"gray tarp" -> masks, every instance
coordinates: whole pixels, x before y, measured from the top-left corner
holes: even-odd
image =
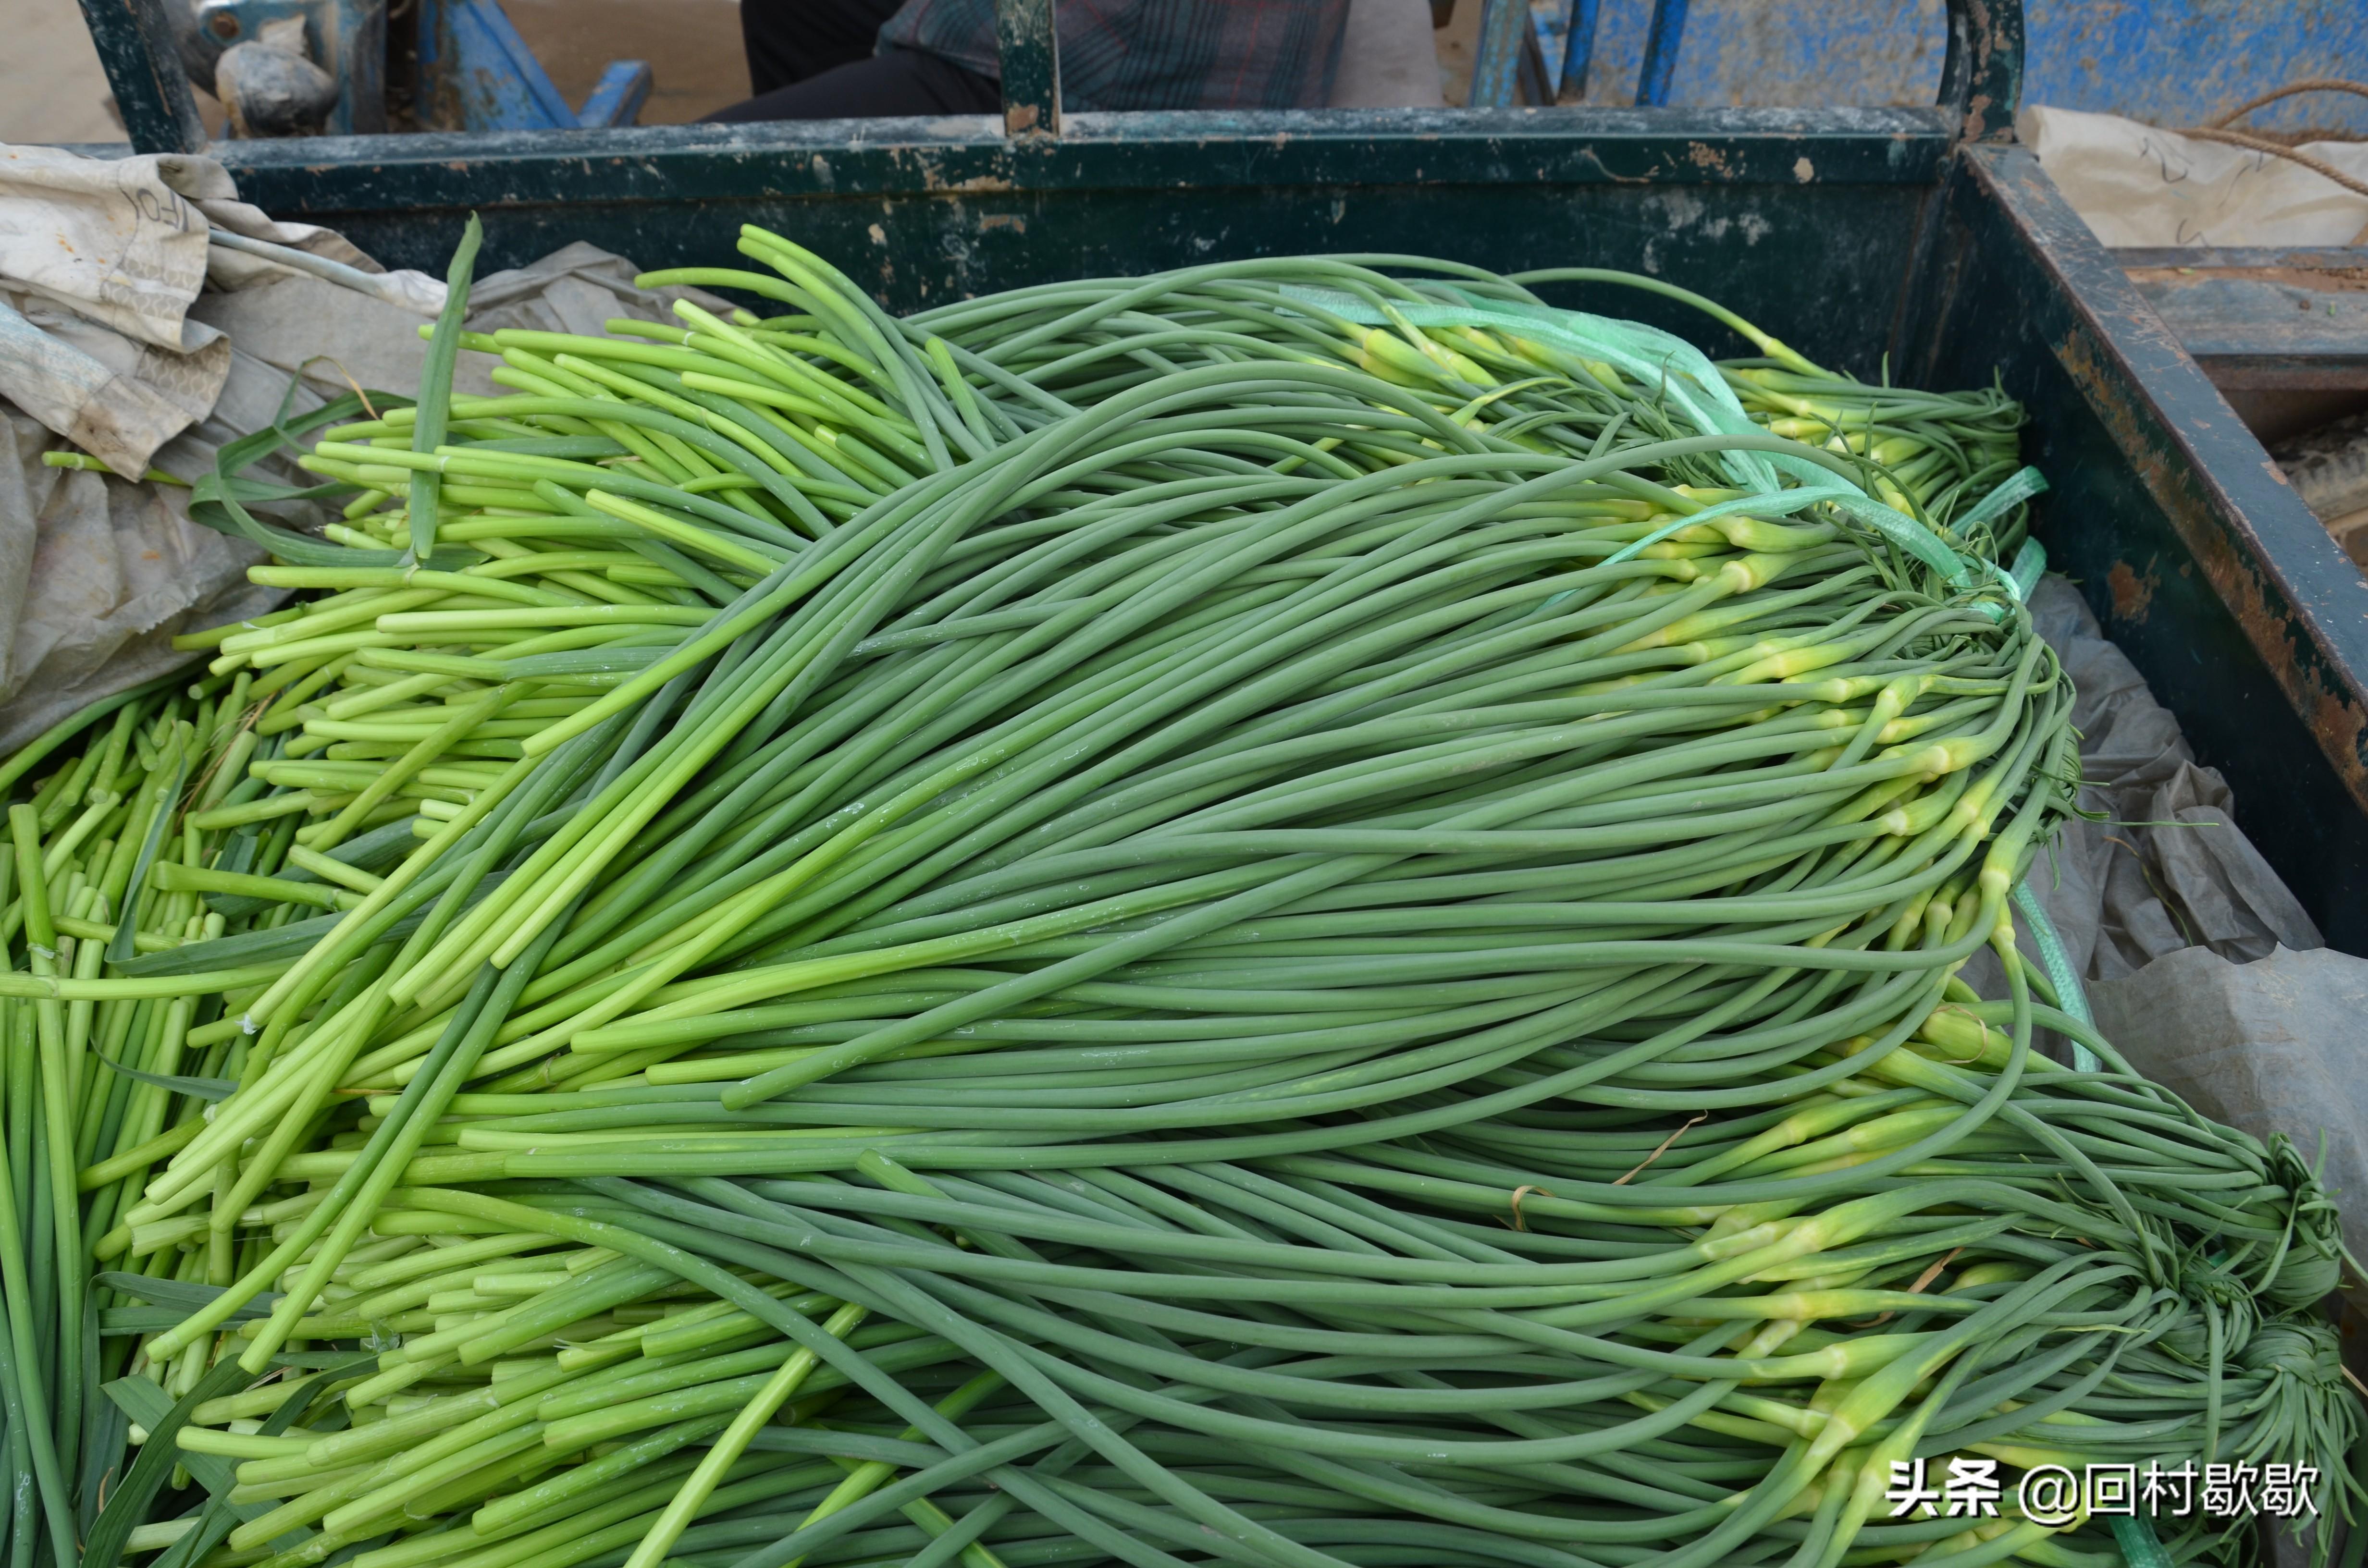
[[[28,415],[0,403],[0,756],[11,751],[88,702],[188,662],[169,645],[174,634],[262,613],[286,596],[245,582],[245,568],[263,560],[260,551],[188,520],[186,490],[43,465],[40,454],[64,445]],[[178,472],[211,465],[213,448],[238,433],[213,418],[168,444],[158,460]],[[233,358],[227,387],[247,381],[275,403],[284,378],[258,363]]]
[[[56,149],[0,146],[0,754],[12,749],[85,704],[185,662],[169,646],[174,633],[258,614],[283,597],[245,582],[257,553],[188,519],[186,490],[43,466],[42,453],[74,446],[129,475],[154,466],[186,480],[211,472],[221,446],[270,424],[299,377],[291,405],[299,413],[352,390],[416,391],[427,348],[418,329],[442,301],[443,282],[415,273],[389,274],[336,233],[309,225],[279,223],[242,202],[219,163],[197,155],[92,159]],[[598,334],[611,316],[663,317],[677,297],[727,312],[724,302],[692,290],[636,290],[631,262],[575,244],[533,265],[480,279],[468,324],[481,332],[513,327]],[[208,241],[216,228],[373,274],[401,302],[360,292]],[[491,358],[464,354],[455,383],[462,392],[496,392]],[[327,515],[300,503],[273,516],[283,524],[317,526]],[[266,462],[257,476],[302,484],[307,477],[283,462]]]
[[[2345,1211],[2345,1241],[2356,1256],[2368,1254],[2368,1142],[2362,1137],[2368,1125],[2368,961],[2326,949],[2299,952],[2283,949],[2258,961],[2237,965],[2199,947],[2177,950],[2128,975],[2093,986],[2089,997],[2100,1028],[2142,1073],[2172,1089],[2207,1116],[2254,1132],[2284,1131],[2313,1159],[2324,1133],[2328,1156],[2322,1176]]]
[[[2055,648],[2079,693],[2073,721],[2082,734],[2083,808],[2107,820],[2068,822],[2053,846],[2053,866],[2042,866],[2034,883],[2084,976],[2101,981],[2127,975],[2168,953],[2196,946],[2239,963],[2266,958],[2276,949],[2305,949],[2324,947],[2323,938],[2300,904],[2231,818],[2236,805],[2221,775],[2196,763],[2171,713],[2156,701],[2135,667],[2100,631],[2087,606],[2068,582],[2050,576],[2034,592],[2031,608],[2041,634]]]
[[[2033,881],[2085,977],[2099,1028],[2141,1071],[2174,1089],[2205,1114],[2262,1138],[2283,1131],[2312,1158],[2325,1138],[2323,1178],[2345,1212],[2345,1239],[2355,1255],[2368,1259],[2368,960],[2334,951],[2232,818],[2242,812],[2217,771],[2196,764],[2173,716],[2157,702],[2132,664],[2108,641],[2071,585],[2050,576],[2032,597],[2033,618],[2076,682],[2084,778],[2081,805],[2107,820],[2069,822]]]

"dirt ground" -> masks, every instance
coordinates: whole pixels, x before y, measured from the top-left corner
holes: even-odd
[[[643,124],[685,123],[748,96],[748,79],[734,0],[504,0],[504,8],[570,105],[581,103],[609,60],[643,58],[653,64],[654,86],[639,119]]]

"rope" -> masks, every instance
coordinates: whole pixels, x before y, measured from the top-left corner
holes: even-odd
[[[2210,128],[2190,128],[2178,132],[2188,137],[2238,146],[2280,157],[2299,165],[2361,196],[2368,196],[2368,183],[2348,175],[2319,159],[2270,140],[2245,133]]]
[[[2310,92],[2322,91],[2347,92],[2368,98],[2368,85],[2344,79],[2314,78],[2296,81],[2251,99],[2211,123],[2212,129],[2226,129],[2253,111],[2283,98]]]
[[[2283,158],[2306,168],[2361,196],[2368,197],[2368,183],[2282,142],[2250,132],[2228,129],[2236,121],[2257,109],[2285,97],[2318,91],[2346,92],[2368,98],[2368,85],[2342,79],[2313,78],[2291,83],[2253,98],[2205,126],[2180,129],[2177,133],[2202,140],[2237,146]]]

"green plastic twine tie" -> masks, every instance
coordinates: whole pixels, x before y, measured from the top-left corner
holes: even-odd
[[[1988,493],[1958,521],[1956,528],[1962,535],[1994,520],[2014,506],[2045,492],[2050,486],[2037,468],[2026,465]],[[2045,571],[2046,552],[2036,540],[2025,537],[2009,568],[1997,574],[2018,602],[2026,602]]]
[[[2010,901],[2030,926],[2044,970],[2064,1010],[2084,1026],[2093,1026],[2093,1016],[2088,1005],[2080,981],[2057,932],[2027,878],[2015,889]],[[2096,1072],[2100,1062],[2092,1051],[2075,1040],[2073,1050],[2076,1069],[2084,1072]]]
[[[1474,301],[1466,312],[1440,306],[1398,306],[1407,321],[1419,324],[1483,325],[1531,334],[1650,381],[1657,378],[1703,433],[1746,433],[1756,429],[1733,391],[1704,354],[1685,340],[1647,325],[1518,302]],[[1971,565],[1998,579],[2018,604],[2028,597],[2024,585],[1987,560],[1962,556],[1928,529],[1852,485],[1830,498],[1836,506],[1874,528],[1961,588],[1968,585]],[[1795,458],[1737,453],[1731,460],[1731,469],[1748,477],[1747,488],[1773,490],[1770,464],[1806,483],[1833,485],[1835,477]],[[2035,467],[2025,466],[1976,505],[1960,526],[1963,530],[2047,489],[2046,480]],[[1698,410],[1671,376],[1678,370],[1711,394],[1711,405]],[[1371,312],[1349,296],[1341,295],[1343,304]],[[1295,290],[1314,301],[1320,290]]]
[[[1993,520],[2014,506],[2045,492],[2049,487],[2044,476],[2036,467],[2026,465],[1993,489],[1971,508],[1958,522],[1960,531],[1968,530]]]
[[[1622,547],[1598,564],[1603,566],[1617,564],[1692,526],[1721,516],[1748,511],[1755,516],[1786,516],[1824,501],[1834,500],[1854,493],[1837,483],[1754,495],[1715,504],[1684,516]]]
[[[1705,436],[1758,433],[1732,390],[1699,349],[1684,340],[1647,326],[1578,312],[1502,302],[1455,306],[1399,301],[1390,310],[1410,325],[1484,327],[1542,340],[1572,354],[1605,362],[1645,385],[1657,385],[1692,425]],[[1831,490],[1824,498],[1923,562],[1957,589],[1970,585],[1976,563],[2000,576],[1987,562],[1970,562],[1928,528],[1816,465],[1778,454],[1734,452],[1723,461],[1740,486],[1764,495],[1778,493],[1777,470]],[[1390,315],[1348,293],[1286,284],[1284,297],[1362,325],[1391,324]]]
[[[2025,538],[2007,574],[2018,591],[2018,597],[2025,602],[2035,589],[2046,568],[2046,552],[2037,540]]]
[[[2173,1560],[2158,1541],[2148,1520],[2133,1516],[2117,1516],[2109,1520],[2111,1531],[2127,1568],[2173,1568]]]
[[[1703,434],[1733,434],[1754,429],[1734,392],[1696,347],[1679,338],[1646,326],[1587,314],[1495,301],[1452,305],[1397,301],[1386,312],[1343,291],[1285,284],[1283,296],[1362,325],[1485,327],[1543,340],[1569,353],[1607,363],[1644,385],[1659,384],[1691,424]],[[1745,488],[1764,492],[1777,488],[1770,459],[1756,452],[1728,454],[1724,463]]]

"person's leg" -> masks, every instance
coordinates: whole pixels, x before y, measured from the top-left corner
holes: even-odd
[[[760,95],[707,115],[706,121],[722,123],[797,119],[992,113],[1000,108],[997,82],[934,55],[905,50],[892,50],[886,53],[838,66],[812,78]]]
[[[836,67],[871,58],[880,28],[899,7],[900,0],[740,0],[740,21],[753,94],[761,95],[814,77]]]

